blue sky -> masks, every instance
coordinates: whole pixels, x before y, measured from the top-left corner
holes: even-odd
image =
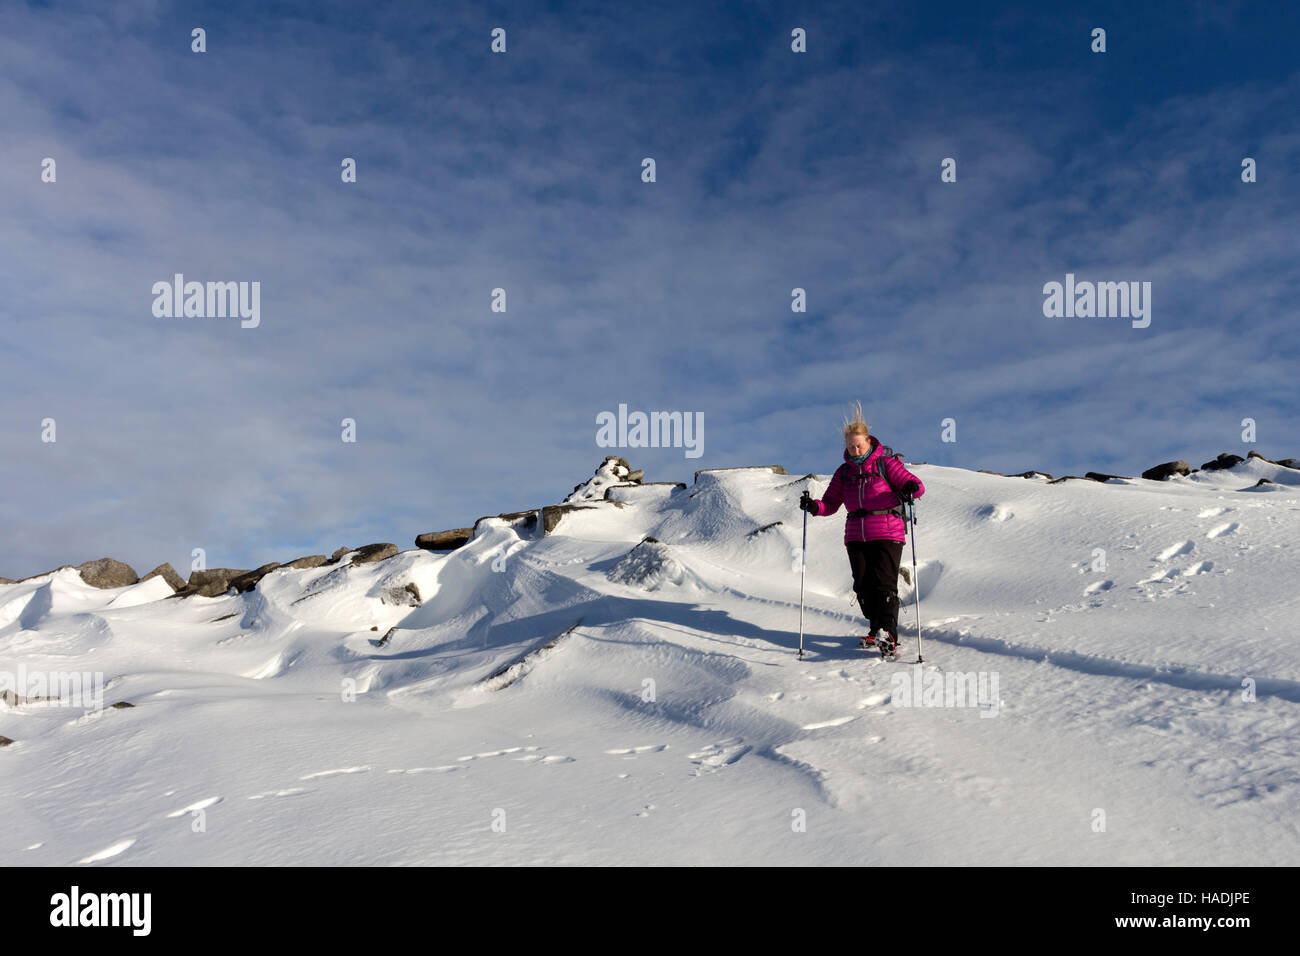
[[[704,413],[704,455],[689,460],[682,449],[621,449],[651,479],[689,480],[695,468],[770,463],[828,474],[840,460],[839,423],[848,401],[862,399],[874,432],[912,460],[1005,471],[1134,473],[1174,457],[1197,465],[1223,451],[1299,456],[1296,306],[1300,293],[1300,14],[1292,4],[451,3],[0,4],[0,282],[0,370],[5,386],[0,428],[0,574],[14,578],[110,554],[144,571],[165,560],[187,575],[192,547],[205,548],[209,565],[242,567],[381,540],[409,547],[415,534],[558,500],[613,450],[596,446],[596,414],[619,407]],[[153,316],[151,285],[180,271],[189,279],[261,282],[261,323]],[[1044,318],[1042,286],[1070,272],[1082,279],[1151,281],[1152,321]],[[507,29],[508,53],[489,53],[491,28]],[[807,29],[809,53],[790,52],[791,28]],[[207,29],[207,53],[189,52],[192,27]],[[1240,182],[1242,157],[1258,161],[1258,183]],[[358,182],[340,182],[341,158],[357,159]],[[1106,28],[1108,52],[1090,53],[1090,31]],[[40,183],[40,161],[56,159],[58,183]],[[808,312],[790,312],[792,288],[807,289]],[[939,182],[944,157],[957,159],[957,183]],[[507,289],[508,313],[489,311],[495,287]],[[640,182],[644,156],[657,160],[657,183]],[[341,419],[357,420],[357,442],[340,442]],[[1258,443],[1240,441],[1244,417],[1257,421]],[[43,419],[56,420],[57,442],[40,441]],[[943,420],[955,419],[957,442],[941,441]]]

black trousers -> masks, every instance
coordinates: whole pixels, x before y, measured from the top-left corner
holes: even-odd
[[[853,580],[853,589],[863,614],[870,622],[872,631],[883,630],[897,634],[899,601],[897,590],[897,581],[904,542],[886,540],[846,541]]]

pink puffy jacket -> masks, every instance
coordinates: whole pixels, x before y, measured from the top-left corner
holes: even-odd
[[[819,516],[833,515],[843,503],[847,511],[888,509],[899,505],[899,499],[884,478],[876,475],[878,458],[894,488],[901,488],[907,481],[915,481],[918,487],[914,497],[919,499],[925,492],[923,483],[902,464],[900,460],[891,456],[881,456],[882,442],[870,435],[874,446],[860,466],[853,462],[846,449],[843,463],[835,472],[823,497],[817,501]],[[906,522],[895,513],[846,519],[844,541],[884,540],[905,541]]]

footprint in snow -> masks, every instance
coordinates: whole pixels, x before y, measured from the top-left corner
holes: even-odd
[[[1183,577],[1188,577],[1203,573],[1206,573],[1212,570],[1214,566],[1214,562],[1207,559],[1189,567],[1182,572]]]
[[[78,864],[87,864],[97,862],[115,857],[129,849],[137,841],[133,838],[129,838],[117,842],[104,849],[79,860]]]
[[[654,753],[661,752],[669,748],[668,744],[660,745],[646,745],[637,747],[608,750],[604,752],[611,755],[635,755],[643,753]]]
[[[367,772],[371,769],[369,766],[358,766],[354,767],[335,769],[316,772],[304,775],[298,779],[305,780],[345,774],[362,773]]]
[[[1084,594],[1091,594],[1110,589],[1114,587],[1114,582],[1108,579],[1103,581],[1095,582],[1087,586],[1084,591]]]
[[[802,729],[806,731],[816,730],[831,727],[840,726],[856,719],[856,716],[847,716],[819,722],[803,725]]]
[[[891,692],[879,692],[866,697],[857,704],[858,709],[865,709],[871,707],[876,707],[890,701],[892,696]]]
[[[575,758],[562,755],[551,755],[545,756],[534,754],[529,754],[515,759],[521,762],[539,762],[540,765],[548,765],[562,763],[575,762]]]
[[[218,795],[200,800],[185,807],[167,814],[167,818],[177,818],[192,812],[202,810],[221,802],[222,798]]]
[[[444,766],[433,767],[399,768],[391,769],[387,772],[391,774],[409,774],[432,773],[444,773],[463,769],[463,765],[442,765]]]
[[[518,746],[495,751],[486,752],[458,757],[457,761],[467,761],[506,755],[523,752],[529,752],[539,750],[538,746],[535,745],[531,746]]]
[[[1169,546],[1157,555],[1157,560],[1165,561],[1177,556],[1191,552],[1194,548],[1194,542],[1189,539],[1182,542]],[[1212,531],[1208,536],[1212,537],[1215,536]]]
[[[736,763],[752,750],[751,745],[736,746],[741,738],[734,738],[708,745],[695,753],[688,755],[689,759],[699,767],[692,774],[697,776],[702,773],[713,773],[725,766],[729,766]]]
[[[1206,533],[1206,537],[1211,539],[1233,533],[1241,526],[1238,522],[1229,522],[1217,526],[1213,528]]]
[[[1228,513],[1231,509],[1227,507],[1217,507],[1215,508],[1208,508],[1201,511],[1197,516],[1199,518],[1203,518],[1216,517],[1223,514]]]

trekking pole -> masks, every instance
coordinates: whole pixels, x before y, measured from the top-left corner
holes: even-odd
[[[916,608],[916,620],[918,655],[917,663],[924,663],[921,644],[921,622],[919,604],[919,581],[917,575],[915,540],[915,522],[913,501],[908,500],[908,511],[909,537],[911,541],[912,563],[912,584],[914,592],[914,600]]]
[[[809,512],[803,510],[803,534],[801,552],[801,575],[800,598],[799,645],[798,659],[803,660],[804,597],[804,584],[806,573],[807,520]]]

